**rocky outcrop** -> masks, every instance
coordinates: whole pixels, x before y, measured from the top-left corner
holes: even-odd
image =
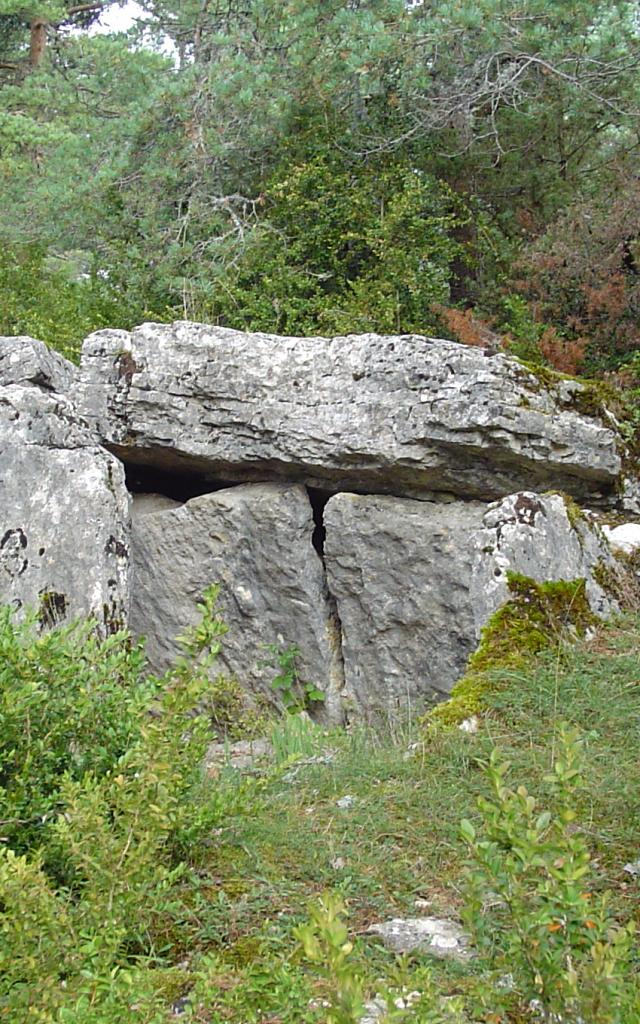
[[[634,555],[640,548],[640,524],[635,522],[629,522],[627,523],[622,523],[614,527],[603,525],[603,532],[612,550],[630,556]]]
[[[102,632],[110,632],[127,624],[129,596],[129,522],[128,499],[122,464],[98,444],[98,439],[76,413],[70,399],[57,389],[71,388],[74,368],[33,339],[0,339],[0,599],[18,609],[36,607],[43,627],[82,616],[94,616]]]
[[[334,596],[341,625],[346,688],[352,712],[358,717],[374,717],[422,710],[426,699],[446,695],[463,671],[467,659],[475,647],[474,615],[470,593],[474,533],[480,528],[485,506],[479,503],[450,502],[441,504],[389,497],[339,494],[329,500],[324,517],[326,531],[325,556],[329,589]]]
[[[381,337],[373,334],[332,338],[286,338],[186,323],[170,325],[145,324],[133,332],[101,331],[88,338],[83,348],[81,399],[83,411],[94,420],[106,444],[126,461],[197,473],[213,480],[242,481],[280,478],[334,491],[360,491],[426,498],[438,491],[491,500],[520,489],[562,489],[576,496],[597,500],[613,490],[622,468],[612,424],[580,412],[582,385],[566,379],[546,387],[512,358],[448,341],[417,336]]]
[[[370,925],[366,933],[380,936],[385,946],[396,954],[425,953],[442,959],[449,958],[465,961],[471,957],[470,937],[457,922],[441,918],[421,917],[406,919],[398,918]]]
[[[621,567],[614,557],[604,534],[578,507],[561,495],[522,492],[507,497],[491,506],[484,515],[482,530],[475,536],[471,581],[471,592],[477,635],[490,616],[509,599],[508,572],[528,577],[540,583],[553,580],[585,579],[587,599],[594,614],[603,619],[619,608],[611,591],[611,584],[621,572]]]
[[[329,599],[320,558],[312,546],[314,525],[311,506],[304,487],[278,484],[250,484],[218,491],[191,500],[177,507],[150,511],[148,495],[139,515],[134,504],[133,550],[134,578],[131,625],[135,633],[147,636],[147,654],[156,673],[168,668],[178,651],[174,637],[199,620],[196,605],[206,587],[220,582],[220,614],[228,629],[216,667],[239,680],[244,687],[274,704],[278,702],[271,681],[282,671],[266,645],[274,645],[282,652],[294,645],[300,652],[295,665],[300,682],[306,682],[323,691],[325,698],[318,715],[333,722],[343,719],[341,695],[343,685],[340,634]],[[296,696],[305,696],[296,683]]]

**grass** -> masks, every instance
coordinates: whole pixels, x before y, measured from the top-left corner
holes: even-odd
[[[456,914],[461,904],[460,881],[465,852],[458,833],[461,818],[477,819],[476,799],[488,789],[482,765],[497,744],[512,764],[511,777],[545,799],[545,775],[554,761],[559,719],[576,726],[587,736],[579,825],[586,833],[595,861],[594,889],[611,889],[619,920],[639,919],[638,882],[624,871],[624,865],[640,856],[640,759],[640,619],[627,617],[600,631],[592,642],[545,653],[525,672],[506,672],[497,677],[487,711],[477,735],[442,729],[419,736],[411,729],[391,737],[358,727],[349,733],[317,734],[317,753],[331,751],[329,758],[301,764],[296,772],[267,763],[262,774],[252,778],[251,815],[228,820],[216,835],[211,857],[197,866],[201,900],[191,919],[182,921],[190,957],[213,948],[228,991],[235,992],[236,1010],[222,997],[220,1015],[201,1019],[249,1021],[253,1012],[245,1003],[262,973],[276,970],[294,972],[281,979],[287,1005],[279,1004],[271,989],[268,1001],[275,1022],[304,1020],[292,990],[304,991],[297,971],[282,965],[295,957],[292,930],[305,916],[309,900],[326,889],[336,890],[349,905],[351,931],[361,936],[373,921],[400,915],[416,915],[415,899],[429,900],[429,914]],[[369,938],[359,946],[360,967],[371,982],[396,970],[393,958]],[[454,986],[472,968],[438,964],[435,969]],[[352,805],[341,810],[337,801],[348,794]],[[238,775],[234,785],[246,785]]]

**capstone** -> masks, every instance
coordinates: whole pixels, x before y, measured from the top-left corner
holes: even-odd
[[[513,358],[444,340],[412,335],[389,337],[369,334],[330,338],[295,338],[245,332],[179,321],[173,325],[145,324],[131,333],[110,330],[94,333],[84,344],[79,392],[80,408],[95,424],[106,445],[126,462],[198,473],[212,480],[242,481],[282,479],[334,491],[358,491],[428,499],[437,491],[491,500],[525,487],[538,490],[560,488],[578,497],[604,501],[615,489],[622,466],[614,424],[579,412],[582,384],[562,381],[548,388]]]

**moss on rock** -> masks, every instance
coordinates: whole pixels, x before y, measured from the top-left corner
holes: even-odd
[[[619,453],[627,476],[638,476],[640,471],[640,425],[637,412],[637,404],[634,393],[621,390],[607,381],[581,378],[558,372],[545,365],[517,360],[527,375],[526,385],[531,391],[538,392],[542,390],[552,391],[564,406],[572,409],[584,416],[596,419],[617,432]],[[580,386],[571,389],[561,388],[562,383],[570,382]],[[527,403],[525,398],[521,404]]]
[[[427,721],[454,726],[485,709],[487,696],[496,684],[500,670],[523,670],[528,668],[533,657],[554,644],[581,636],[597,621],[589,606],[584,579],[551,581],[540,583],[520,574],[508,573],[508,583],[511,599],[494,613],[482,630],[479,646],[469,659],[465,674],[454,686],[449,700],[439,705],[428,714]]]

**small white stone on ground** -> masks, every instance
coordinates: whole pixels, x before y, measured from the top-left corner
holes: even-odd
[[[342,810],[350,809],[354,806],[355,802],[355,798],[350,795],[346,795],[336,801],[336,806]]]
[[[472,955],[469,946],[469,938],[459,925],[450,920],[430,917],[409,919],[393,919],[387,922],[374,924],[369,927],[368,932],[381,936],[386,947],[395,953],[426,952],[440,958],[468,959]]]
[[[613,528],[603,526],[603,531],[614,551],[620,551],[626,554],[632,554],[640,548],[640,523],[633,523],[629,522]]]
[[[479,721],[478,717],[474,715],[460,723],[459,730],[469,734],[474,734],[478,732],[479,726]]]

